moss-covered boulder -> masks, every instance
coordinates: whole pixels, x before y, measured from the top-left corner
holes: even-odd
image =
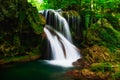
[[[78,71],[74,70],[73,71],[66,73],[71,76],[73,77],[71,78],[74,78],[76,80],[113,80],[111,79],[110,79],[109,75],[110,77],[110,73],[108,72],[103,73],[101,72],[94,72],[88,69],[83,69],[81,70],[76,70]],[[76,75],[77,75],[77,76],[76,77]]]
[[[67,72],[66,74],[71,77],[75,80],[119,80],[120,78],[120,66],[119,68],[120,64],[116,64],[108,62],[100,62],[98,63],[92,63],[90,67],[89,68],[75,69]]]
[[[103,46],[93,45],[95,46],[84,48],[86,49],[81,50],[81,54],[83,55],[85,60],[90,63],[100,62],[104,62],[107,61],[105,62],[113,61],[113,59],[112,61],[113,57],[110,51],[108,51],[110,50]]]
[[[40,45],[42,41],[41,33],[43,32],[43,26],[44,26],[46,22],[44,17],[40,14],[39,15],[37,9],[27,2],[27,0],[4,0],[6,1],[1,0],[0,3],[0,59],[9,58],[13,58],[17,56],[23,56],[36,54],[40,54],[41,47]]]
[[[75,80],[119,80],[120,78],[120,63],[118,57],[119,59],[119,50],[115,51],[114,53],[109,50],[109,48],[104,47],[106,46],[101,46],[96,45],[88,47],[87,47],[83,49],[81,49],[81,51],[82,59],[80,59],[73,63],[73,66],[74,64],[77,68],[77,71],[76,69],[74,70],[69,71],[65,74],[67,74],[73,78]]]
[[[83,68],[88,68],[92,65],[91,64],[95,63],[104,62],[115,62],[117,58],[116,59],[115,54],[111,53],[109,49],[103,46],[94,45],[94,46],[89,47],[82,49],[81,48],[81,53],[82,57],[83,58],[79,59],[72,64],[76,66],[76,67]]]

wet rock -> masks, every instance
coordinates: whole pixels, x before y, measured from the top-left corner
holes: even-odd
[[[82,58],[80,59],[76,60],[78,61],[73,62],[73,64],[75,67],[84,68],[89,68],[90,66],[90,64]]]
[[[79,75],[80,71],[78,70],[72,70],[74,71],[70,71],[65,74],[72,76],[73,77],[80,77],[80,73]]]
[[[74,70],[67,73],[66,74],[71,76],[75,79],[79,79],[86,80],[91,79],[89,80],[95,79],[95,73],[87,69],[82,69],[84,70]]]

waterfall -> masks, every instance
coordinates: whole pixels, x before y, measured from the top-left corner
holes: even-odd
[[[81,30],[80,25],[80,19],[81,19],[79,14],[77,12],[73,11],[68,11],[67,14],[68,15],[63,17],[65,17],[67,21],[70,26],[72,32],[75,32],[75,35],[79,36],[80,32],[80,28]]]
[[[71,34],[70,33],[69,26],[65,18],[63,17],[58,13],[60,13],[60,9],[59,12],[57,9],[57,11],[50,9],[44,11],[44,15],[47,20],[47,23],[46,24],[51,26],[56,30],[63,34],[71,43],[72,41]]]
[[[69,28],[69,26],[65,18],[60,15],[61,14],[54,10],[49,9],[51,10],[46,10],[43,12],[42,12],[47,20],[47,23],[44,28],[44,32],[46,33],[49,43],[51,47],[49,48],[51,48],[53,60],[47,60],[48,63],[61,66],[68,67],[72,66],[72,62],[73,62],[80,58],[80,56],[79,49],[72,44],[72,40]]]

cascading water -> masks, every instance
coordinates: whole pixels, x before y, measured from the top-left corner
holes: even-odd
[[[80,19],[81,19],[80,15],[75,11],[67,11],[67,16],[65,12],[64,18],[65,17],[67,21],[70,26],[72,32],[75,32],[75,35],[79,36],[80,33],[81,35],[80,31],[81,27],[80,29],[80,23],[81,23]]]
[[[57,12],[55,10],[49,9],[50,10],[45,10],[44,13],[44,15],[47,20],[47,25],[50,25],[51,26],[56,30],[63,34],[68,40],[72,42],[71,34],[70,33],[69,26],[65,18],[63,17]]]
[[[70,33],[69,26],[66,20],[57,12],[53,10],[47,10],[43,12],[45,17],[46,17],[47,21],[47,25],[44,28],[44,32],[45,32],[50,43],[52,54],[53,60],[51,60],[47,61],[47,62],[52,64],[66,67],[70,67],[72,66],[72,62],[73,62],[80,58],[79,48],[78,50],[72,43],[71,35]]]

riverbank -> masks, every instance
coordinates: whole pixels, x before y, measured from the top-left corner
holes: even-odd
[[[76,66],[76,69],[71,70],[65,73],[75,80],[77,79],[78,80],[119,80],[120,78],[120,66],[119,57],[119,52],[117,56],[117,53],[115,53],[113,54],[109,49],[104,46],[94,45],[95,46],[88,47],[84,49],[81,50],[81,53],[83,57],[72,64]]]
[[[11,65],[14,63],[23,63],[31,61],[34,61],[40,59],[40,54],[31,54],[31,55],[17,56],[4,58],[2,59],[0,59],[0,68],[10,67],[8,66]]]

